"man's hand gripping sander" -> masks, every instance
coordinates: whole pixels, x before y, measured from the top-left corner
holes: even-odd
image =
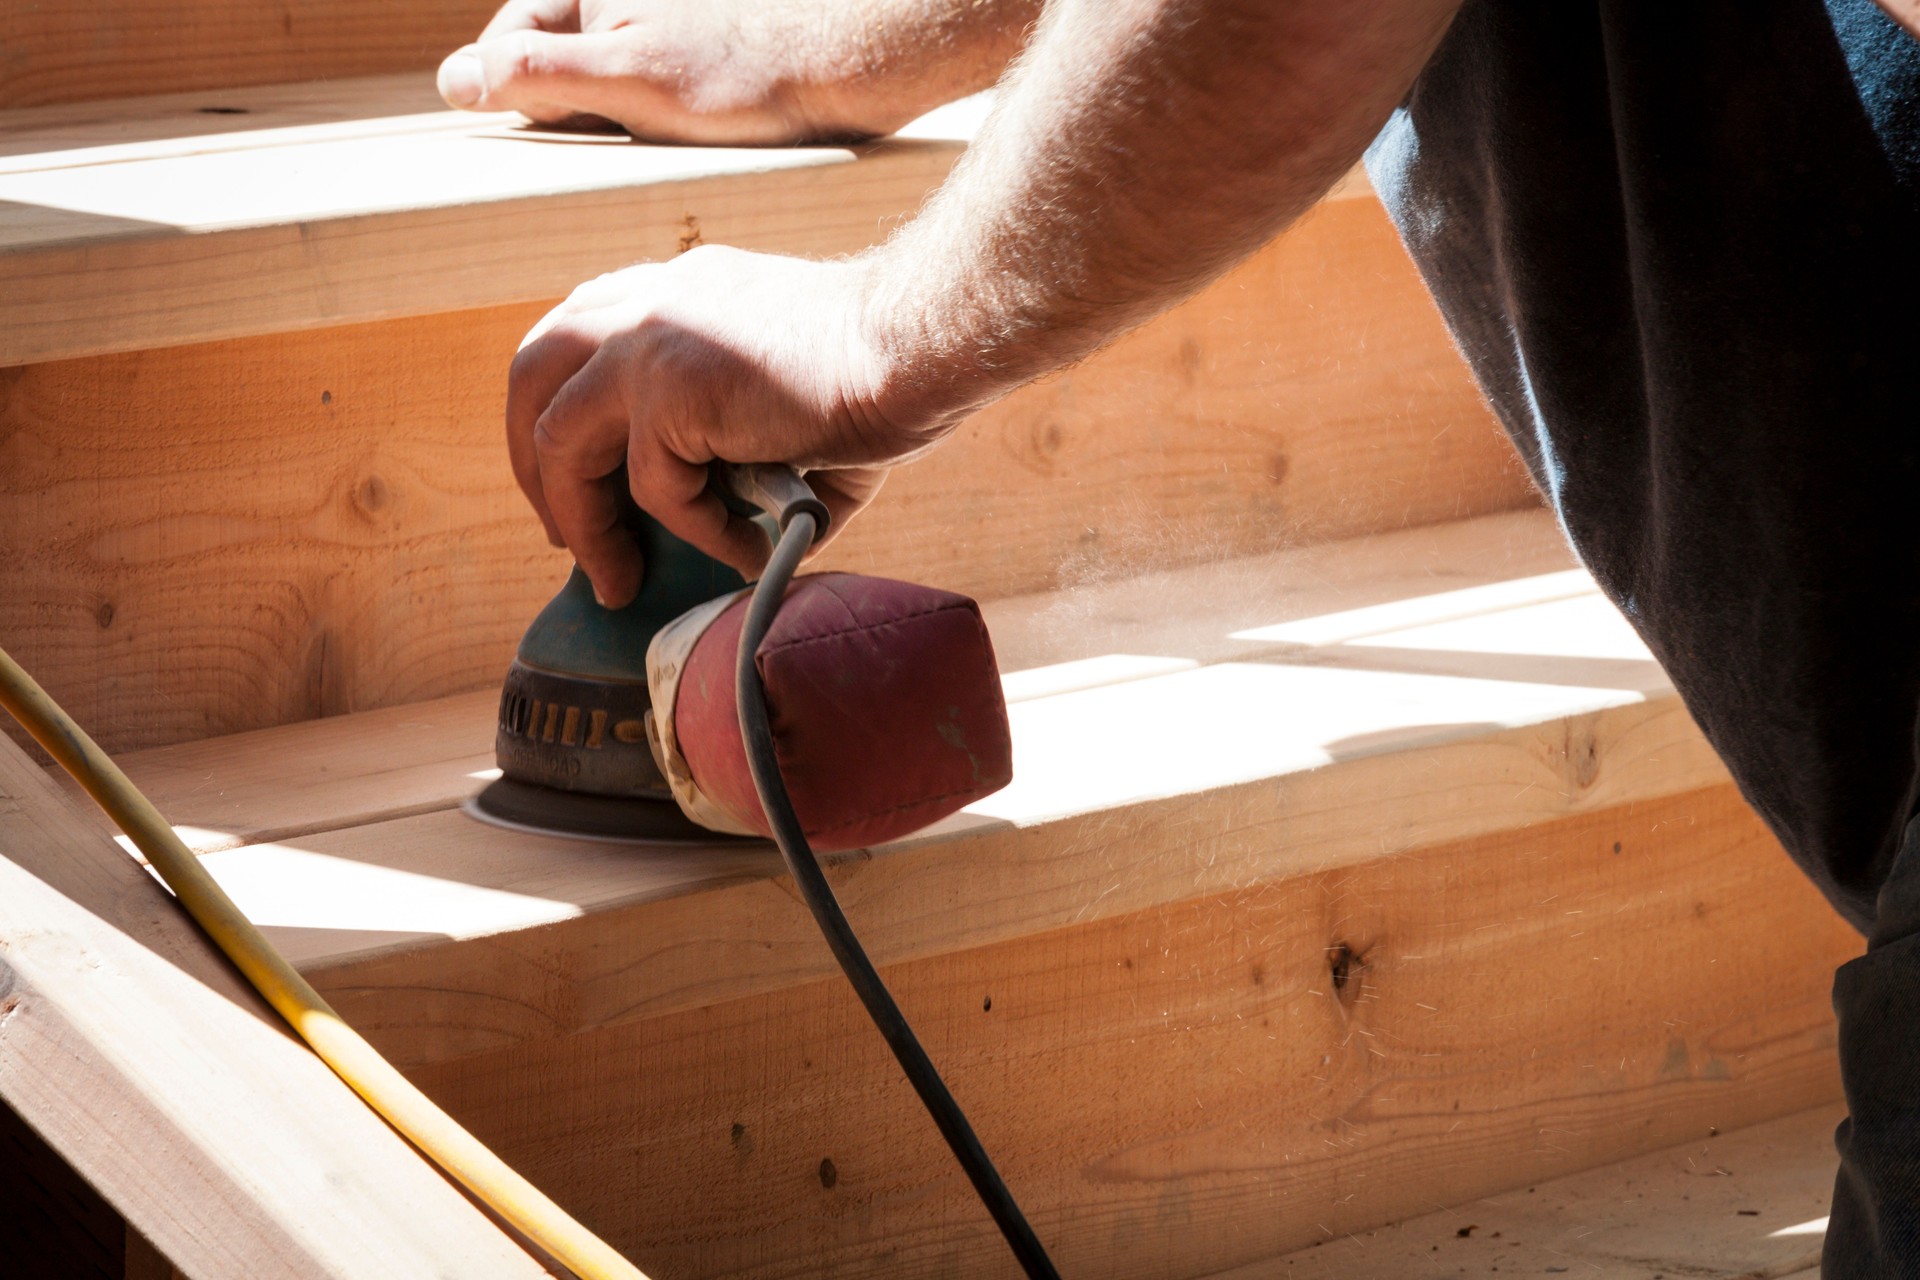
[[[468,804],[485,821],[560,834],[645,843],[709,842],[772,837],[839,963],[1029,1276],[1058,1274],[852,932],[811,850],[863,847],[905,835],[1003,787],[1011,778],[1011,744],[995,658],[976,603],[962,596],[896,581],[835,573],[793,578],[800,560],[826,528],[829,514],[796,473],[784,467],[715,465],[716,487],[740,515],[758,507],[780,530],[768,568],[753,588],[634,508],[627,519],[645,558],[645,585],[633,604],[603,610],[579,569],[527,631],[503,691],[495,750],[502,775]]]

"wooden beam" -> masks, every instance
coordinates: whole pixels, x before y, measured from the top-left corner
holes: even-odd
[[[229,93],[197,91],[69,103],[31,109],[0,110],[0,175],[165,159],[311,143],[512,125],[524,121],[515,113],[472,114],[447,110],[429,76],[407,74],[263,85]]]
[[[1006,652],[1027,654],[1010,674],[1017,782],[934,831],[844,863],[841,890],[869,916],[868,944],[890,961],[989,945],[1212,893],[1718,785],[1726,775],[1637,639],[1577,572],[1524,573],[1567,563],[1549,519],[1537,514],[1491,518],[1425,535],[1402,534],[1180,573],[988,610]],[[137,755],[128,763],[210,856],[208,866],[299,963],[344,985],[358,1021],[421,1027],[408,1062],[761,993],[831,973],[805,921],[795,917],[770,851],[633,851],[492,829],[448,809],[480,784],[491,734],[490,700],[380,713]],[[572,955],[566,988],[552,988],[543,957],[557,947]],[[1524,576],[1481,582],[1475,565]],[[412,1008],[424,990],[444,1021]],[[1191,602],[1179,609],[1141,609],[1141,600]],[[1426,571],[1440,561],[1455,567],[1443,581]],[[271,841],[230,847],[262,830]]]
[[[491,0],[426,0],[397,7],[374,0],[309,0],[292,8],[268,8],[242,0],[109,0],[95,5],[11,4],[0,9],[0,44],[9,54],[0,71],[0,108],[73,103],[106,96],[209,91],[215,105],[226,99],[218,90],[277,81],[319,80],[401,71],[430,72],[441,56],[475,37],[497,7]]]
[[[391,1131],[271,1016],[144,870],[69,811],[66,799],[18,750],[0,743],[0,1098],[140,1232],[190,1274],[212,1277],[536,1276],[546,1274]]]
[[[75,145],[104,130],[54,130],[38,111],[25,120],[0,115],[0,135],[56,149],[52,155],[16,154],[0,172],[0,290],[10,302],[0,321],[0,366],[543,299],[565,293],[582,280],[636,260],[665,259],[700,241],[814,256],[854,252],[876,242],[940,183],[965,145],[963,138],[902,136],[865,147],[721,148],[648,146],[610,135],[558,134],[521,127],[514,117],[436,111],[382,118],[341,106],[350,119],[305,128],[124,145],[110,153]],[[294,111],[286,85],[261,91],[261,114],[270,120]],[[389,105],[401,93],[388,77],[350,87],[373,103]],[[187,109],[177,96],[158,104],[162,132]],[[154,105],[136,98],[116,109],[143,119]]]
[[[1021,703],[1229,662],[1284,661],[1376,670],[1395,666],[1440,675],[1532,675],[1573,688],[1603,682],[1650,697],[1672,693],[1664,675],[1577,569],[1550,515],[1524,511],[1170,570],[995,601],[984,606],[1010,702]],[[199,852],[214,852],[455,808],[491,766],[498,692],[484,691],[130,753],[119,762]],[[1450,623],[1451,633],[1411,637],[1422,649],[1384,646],[1381,637]],[[1496,653],[1501,638],[1529,647],[1536,671],[1519,655],[1475,656],[1463,644]],[[1029,753],[1042,762],[1057,744],[1034,742]],[[1588,705],[1569,692],[1556,709]],[[1155,600],[1180,602],[1177,608],[1142,608]],[[1536,620],[1546,633],[1522,631],[1525,620]]]
[[[1858,954],[1859,939],[1829,911],[1734,794],[1724,787],[1237,889],[890,967],[885,975],[1065,1273],[1142,1280],[1204,1275],[1380,1223],[1828,1102],[1838,1095],[1828,990],[1834,965]],[[427,1088],[536,1175],[576,1191],[619,1242],[676,1275],[759,1280],[800,1275],[1012,1277],[1013,1264],[856,1003],[837,978],[569,1034],[565,1017],[583,955],[552,932],[525,937],[526,981],[465,995],[428,991],[367,1025],[398,1052],[420,1045],[423,1029],[513,1006],[534,1038],[414,1069]],[[849,912],[869,936],[888,927],[854,878]],[[736,969],[782,963],[785,957],[750,939],[728,960]],[[970,912],[979,900],[927,888],[928,911]],[[1020,893],[1021,875],[999,867],[987,892]],[[785,916],[802,932],[805,913],[788,897]]]
[[[526,624],[563,578],[566,557],[548,547],[514,487],[499,440],[505,370],[518,340],[544,308],[531,305],[0,370],[0,542],[13,550],[0,574],[0,637],[113,750],[178,742],[496,685]],[[1329,206],[1201,296],[1082,365],[986,410],[929,459],[898,470],[874,507],[834,546],[827,564],[923,581],[990,599],[1529,505],[1533,493],[1482,404],[1377,205],[1351,199]]]
[[[1202,1275],[1456,1200],[1661,1147],[1713,1124],[1728,1129],[1834,1097],[1828,974],[1859,947],[1748,812],[1643,648],[1568,562],[1548,517],[1528,512],[1004,602],[992,619],[1014,668],[1017,784],[939,831],[835,862],[835,890],[1068,1272],[1142,1278]],[[208,854],[207,864],[356,1024],[466,1121],[651,1263],[685,1276],[1002,1274],[1007,1260],[839,978],[769,850],[647,851],[506,833],[439,808],[475,782],[460,765],[484,758],[485,718],[445,703],[158,752],[131,761],[169,804],[281,839]],[[312,775],[281,797],[274,778]]]

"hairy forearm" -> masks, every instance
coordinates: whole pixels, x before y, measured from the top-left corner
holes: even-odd
[[[994,85],[1021,49],[1041,9],[1040,0],[851,0],[847,3],[822,3],[818,0],[784,0],[778,3],[746,7],[738,17],[741,49],[770,51],[759,63],[784,79],[772,91],[792,101],[810,136],[878,135],[890,132],[930,109]]]
[[[1121,0],[1054,0],[1000,90],[1001,98],[981,137],[926,211],[874,255],[870,320],[879,347],[895,358],[893,412],[953,417],[1074,359],[1186,296],[1278,232],[1319,198],[1353,162],[1404,94],[1440,37],[1458,0]]]

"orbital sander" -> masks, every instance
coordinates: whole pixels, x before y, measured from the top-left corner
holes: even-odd
[[[472,799],[471,810],[490,822],[554,834],[647,843],[728,843],[772,834],[751,778],[741,733],[734,670],[750,594],[739,574],[672,535],[631,503],[622,519],[645,559],[645,580],[637,598],[621,609],[602,608],[578,567],[525,633],[503,688],[495,741],[501,777]],[[828,573],[800,577],[790,585],[755,659],[767,695],[782,778],[810,842],[827,852],[862,847],[903,836],[1003,787],[1012,777],[1006,711],[990,640],[975,601],[946,591],[863,575]],[[718,464],[714,487],[735,511],[783,527],[804,512],[824,534],[828,513],[797,473],[785,467]]]
[[[619,609],[602,608],[578,567],[523,637],[502,693],[495,746],[501,775],[467,803],[469,812],[487,822],[552,834],[646,845],[774,840],[828,945],[1029,1277],[1055,1277],[1051,1262],[846,921],[813,853],[868,847],[915,831],[1006,785],[1013,775],[1007,714],[991,643],[976,603],[966,597],[914,584],[844,573],[794,576],[802,557],[827,529],[828,512],[796,471],[780,466],[716,463],[711,486],[734,513],[755,518],[775,543],[766,571],[752,587],[630,503],[623,518],[644,556],[644,585],[635,601]]]

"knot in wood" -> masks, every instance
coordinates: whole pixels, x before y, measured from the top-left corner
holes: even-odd
[[[1359,971],[1365,966],[1361,958],[1346,942],[1336,942],[1328,947],[1326,954],[1330,977],[1335,993],[1343,1003],[1349,1003],[1357,996]]]

